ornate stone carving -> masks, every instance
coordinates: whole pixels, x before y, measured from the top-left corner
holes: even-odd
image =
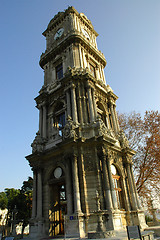
[[[85,158],[85,170],[88,171],[94,171],[95,167],[95,163],[94,165],[93,159],[90,153],[86,153],[88,154],[85,154],[84,158],[85,156],[84,160]]]
[[[36,133],[36,136],[32,144],[31,145],[32,149],[32,153],[39,152],[43,152],[45,143],[47,141],[45,139],[41,137],[39,131]]]
[[[100,116],[97,116],[96,125],[96,126],[98,130],[98,136],[103,136],[107,135],[111,137],[114,137],[113,132],[109,129],[107,128]]]
[[[77,137],[76,132],[75,130],[77,126],[76,125],[73,121],[71,117],[68,115],[67,120],[67,122],[62,132],[63,139],[72,138],[73,138]]]
[[[122,148],[124,148],[129,147],[129,142],[124,133],[123,130],[120,130],[119,134],[118,135],[118,139]]]
[[[53,127],[50,129],[49,135],[49,139],[52,140],[56,139],[57,136],[59,136],[59,130],[57,128]]]

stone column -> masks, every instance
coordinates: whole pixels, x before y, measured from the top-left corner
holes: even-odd
[[[108,173],[106,163],[106,156],[103,152],[102,155],[102,163],[103,175],[104,185],[105,199],[106,209],[110,209],[109,210],[113,208],[112,203],[111,193],[110,188],[108,176]]]
[[[103,66],[102,69],[102,74],[103,82],[105,83],[106,82],[104,73]]]
[[[117,128],[115,118],[113,107],[113,103],[110,103],[111,114],[113,123],[113,125],[115,132],[117,132]]]
[[[74,28],[74,24],[73,20],[74,18],[74,14],[72,13],[70,14],[69,14],[68,18],[69,18],[71,25],[72,30]]]
[[[38,171],[37,187],[37,218],[40,219],[42,218],[42,171],[40,168]]]
[[[96,70],[96,74],[98,81],[100,79],[99,68],[100,67],[96,67],[95,70]]]
[[[88,96],[89,105],[90,115],[90,119],[92,123],[94,120],[94,115],[93,104],[92,99],[91,88],[88,84],[87,88]]]
[[[93,104],[94,112],[95,119],[97,119],[97,110],[95,98],[95,89],[92,89],[93,100]]]
[[[79,55],[80,63],[80,67],[83,67],[82,52],[81,51],[81,45],[79,43],[78,47]]]
[[[72,66],[75,67],[76,67],[76,55],[75,50],[75,46],[72,42],[71,46],[72,52],[71,50],[72,54],[72,59],[73,63]]]
[[[64,56],[62,57],[63,63],[63,76],[66,71],[66,56]]]
[[[113,109],[116,123],[118,133],[120,130],[118,119],[116,110],[116,106],[114,105]]]
[[[84,68],[87,68],[87,63],[85,54],[84,49],[82,49],[82,53],[83,61]]]
[[[107,112],[106,119],[107,126],[110,130],[111,128],[109,117],[109,114]]]
[[[32,207],[32,218],[34,219],[35,218],[37,213],[37,208],[36,210],[37,206],[37,201],[36,203],[37,199],[36,193],[37,191],[37,174],[35,169],[33,169],[33,192]]]
[[[124,192],[124,196],[123,197],[126,211],[130,211],[131,209],[130,208],[130,204],[129,200],[128,191],[126,184],[126,177],[124,172],[124,168],[122,166],[123,171],[122,180],[122,188]]]
[[[67,104],[67,116],[68,114],[71,118],[71,107],[70,94],[69,89],[66,90]]]
[[[85,213],[88,214],[88,198],[87,194],[86,181],[86,174],[84,165],[84,161],[83,150],[82,146],[80,147],[81,149],[80,159],[79,163],[82,173],[82,178],[84,193],[84,199],[85,209]]]
[[[50,126],[52,130],[54,122],[53,119],[53,114],[54,113],[50,114],[50,122],[51,126]]]
[[[85,89],[83,83],[82,84],[82,99],[83,113],[83,122],[86,123],[88,122],[87,108],[86,103]]]
[[[111,192],[113,207],[114,209],[118,209],[118,206],[116,194],[114,187],[112,175],[111,168],[110,159],[107,159],[107,167],[109,179]]]
[[[42,135],[42,125],[43,117],[42,110],[42,106],[40,106],[39,109],[39,131],[41,137]]]
[[[74,199],[74,212],[78,214],[81,213],[81,207],[80,194],[79,183],[78,170],[77,161],[77,157],[74,153],[72,161],[72,169],[73,183]]]
[[[53,67],[52,72],[52,82],[55,82],[56,78],[56,71],[55,67]]]
[[[140,203],[139,200],[139,196],[138,195],[136,186],[133,172],[132,166],[131,164],[130,168],[132,180],[135,194],[138,208],[141,209]]]
[[[80,123],[83,123],[83,119],[82,108],[81,97],[80,84],[79,82],[78,85],[78,101],[79,115],[79,119]]]
[[[100,166],[99,158],[97,153],[97,149],[95,146],[94,148],[93,151],[94,149],[95,161],[97,173],[97,189],[100,195],[104,194],[102,192],[102,180]],[[104,203],[102,202],[101,201],[102,209],[104,209]]]
[[[131,195],[131,201],[133,210],[137,210],[138,206],[137,205],[136,198],[133,185],[131,173],[130,169],[130,165],[131,164],[127,163],[127,173],[129,186],[129,190]]]
[[[72,193],[72,186],[71,177],[71,173],[70,168],[71,170],[70,163],[70,159],[66,159],[66,186],[67,202],[67,215],[71,215],[73,212],[73,208]]]
[[[46,122],[46,105],[43,105],[43,137],[46,138],[47,136],[47,132],[46,129],[47,131],[46,127],[47,129]]]
[[[76,85],[72,84],[71,91],[72,106],[72,113],[73,121],[77,123],[78,121],[77,110],[76,97],[75,86]]]

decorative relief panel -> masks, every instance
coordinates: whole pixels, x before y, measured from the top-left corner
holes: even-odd
[[[36,136],[32,144],[31,145],[32,149],[32,153],[39,152],[43,152],[45,143],[46,143],[46,140],[40,136],[39,130],[36,134]]]
[[[86,153],[84,156],[84,160],[85,170],[88,171],[94,171],[95,169],[95,164],[93,160],[94,159],[90,153]]]
[[[63,139],[71,138],[75,138],[77,137],[76,130],[75,132],[76,126],[74,122],[73,122],[71,117],[69,116],[68,116],[66,125],[65,126],[62,132],[63,132]]]

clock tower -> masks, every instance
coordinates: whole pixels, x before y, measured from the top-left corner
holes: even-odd
[[[33,171],[34,180],[33,183],[33,193],[32,216],[30,223],[30,239],[38,239],[60,235],[67,237],[74,237],[83,238],[87,236],[90,238],[103,238],[114,235],[116,231],[122,230],[128,225],[139,225],[143,228],[145,225],[144,215],[140,208],[137,192],[132,170],[132,157],[135,153],[129,146],[128,141],[119,127],[116,111],[116,101],[118,97],[114,94],[110,86],[106,84],[104,72],[104,68],[106,65],[106,60],[103,54],[98,50],[96,39],[98,35],[89,19],[83,13],[79,13],[72,6],[63,12],[59,12],[49,23],[43,34],[46,39],[46,49],[40,58],[40,65],[44,72],[44,84],[40,90],[39,95],[35,98],[36,106],[39,111],[39,129],[32,144],[32,154],[26,157]]]

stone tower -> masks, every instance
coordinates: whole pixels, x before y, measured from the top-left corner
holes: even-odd
[[[33,240],[48,236],[64,235],[67,237],[84,237],[88,234],[89,237],[105,237],[111,235],[116,230],[123,230],[126,225],[139,225],[143,228],[145,225],[144,215],[140,208],[134,179],[132,169],[132,158],[134,151],[129,148],[128,142],[119,126],[116,111],[116,103],[117,97],[113,92],[110,86],[105,83],[104,69],[106,62],[104,55],[97,48],[96,38],[98,35],[90,21],[83,13],[78,13],[73,7],[69,7],[68,9],[55,15],[48,25],[47,29],[42,33],[46,38],[46,49],[40,58],[40,65],[44,72],[44,84],[35,99],[39,113],[39,129],[32,144],[32,154],[26,157],[32,167],[34,179],[32,217],[30,223],[30,236]]]

